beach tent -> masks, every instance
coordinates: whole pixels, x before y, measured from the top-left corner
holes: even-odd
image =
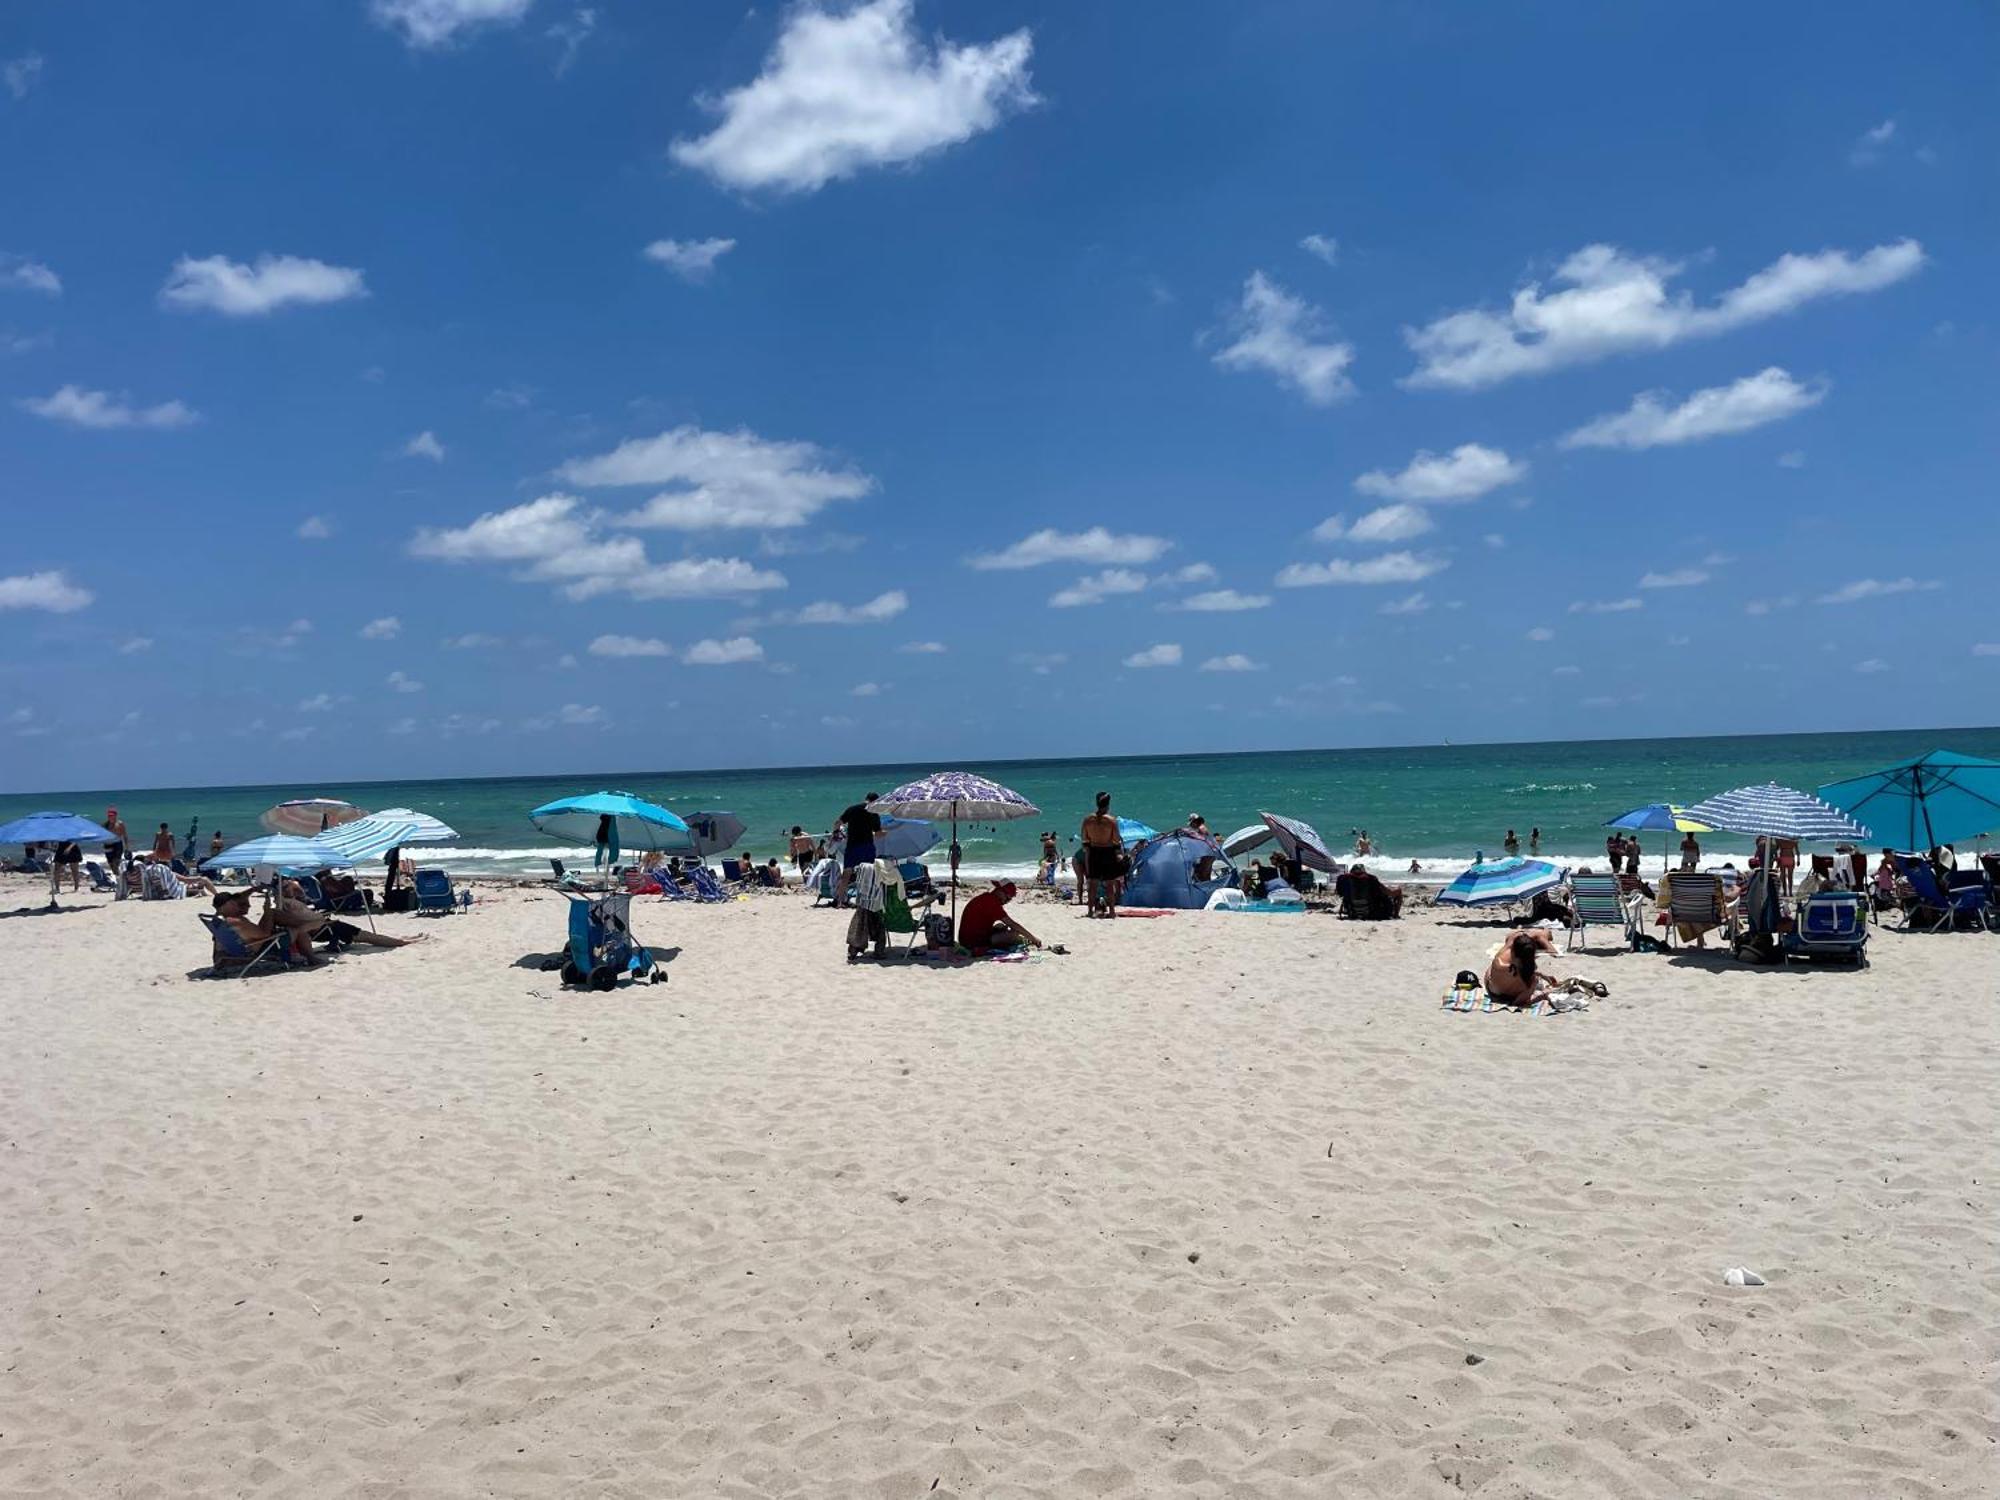
[[[1134,869],[1125,882],[1121,903],[1141,908],[1203,909],[1214,891],[1234,885],[1235,872],[1227,856],[1213,840],[1181,828],[1143,842],[1130,851]],[[1195,878],[1201,860],[1212,860],[1210,876],[1206,881]]]

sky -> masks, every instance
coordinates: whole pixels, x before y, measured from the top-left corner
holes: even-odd
[[[1993,623],[1999,128],[1990,93],[2000,25],[1985,6],[1672,5],[887,0],[766,7],[605,0],[324,0],[184,6],[13,0],[0,23],[0,777],[11,788],[499,774],[1926,726],[1990,722],[2000,682],[2000,624]]]

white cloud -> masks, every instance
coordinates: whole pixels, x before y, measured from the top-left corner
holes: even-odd
[[[1033,39],[1025,28],[986,44],[927,43],[913,24],[913,0],[871,0],[838,13],[810,3],[790,12],[759,76],[710,103],[719,123],[707,136],[673,142],[672,157],[732,188],[808,192],[867,168],[913,161],[994,128],[1009,115],[1037,103],[1027,74]]]
[[[136,407],[123,397],[70,385],[65,385],[48,397],[21,399],[16,405],[33,415],[83,428],[102,430],[139,428],[157,430],[175,430],[197,423],[199,415],[177,399],[148,407]]]
[[[0,289],[24,290],[50,296],[59,296],[62,291],[62,283],[57,273],[45,264],[25,257],[9,254],[0,254]]]
[[[1152,563],[1174,545],[1164,538],[1139,534],[1115,534],[1100,525],[1079,533],[1065,533],[1052,529],[1039,530],[998,552],[978,555],[968,559],[969,566],[984,570],[1022,569],[1058,562],[1122,566]]]
[[[1048,601],[1050,607],[1063,608],[1096,605],[1113,595],[1133,594],[1144,590],[1149,582],[1144,574],[1128,569],[1109,569],[1078,579],[1075,583],[1053,594]]]
[[[504,645],[504,639],[494,635],[476,632],[472,632],[445,638],[440,644],[446,649],[466,650],[494,648]]]
[[[1758,616],[1767,615],[1775,611],[1794,608],[1800,603],[1796,596],[1787,595],[1782,597],[1770,599],[1752,599],[1745,602],[1744,611],[1747,615]]]
[[[1240,612],[1266,608],[1272,603],[1271,595],[1245,594],[1233,589],[1221,589],[1194,594],[1165,606],[1170,609],[1194,612]]]
[[[366,623],[359,631],[360,638],[371,640],[390,640],[399,636],[402,630],[402,623],[398,617],[388,616],[374,619]]]
[[[1698,306],[1687,291],[1669,292],[1667,284],[1683,267],[1662,258],[1636,257],[1607,244],[1592,244],[1570,256],[1554,273],[1560,289],[1546,293],[1532,281],[1516,291],[1507,312],[1469,309],[1448,314],[1423,327],[1405,329],[1405,339],[1418,358],[1417,368],[1403,383],[1420,388],[1476,389],[1514,378],[1637,351],[1661,349],[1690,338],[1713,336],[1790,312],[1819,299],[1878,290],[1916,273],[1926,258],[1918,241],[1908,239],[1851,256],[1840,250],[1785,255],[1706,305]]]
[[[1699,586],[1709,581],[1713,574],[1704,569],[1691,567],[1659,572],[1647,572],[1639,582],[1638,587],[1643,590]]]
[[[1806,453],[1802,450],[1790,450],[1779,455],[1776,461],[1779,467],[1790,469],[1799,469],[1804,467],[1806,463]]]
[[[850,695],[858,698],[875,697],[880,695],[883,690],[881,685],[872,681],[859,683],[850,690]]]
[[[252,266],[217,255],[199,259],[182,256],[159,293],[162,304],[172,307],[210,310],[229,316],[264,316],[290,304],[320,305],[368,296],[362,271],[309,258],[263,255]]]
[[[844,715],[822,715],[819,720],[822,727],[838,730],[849,729],[855,727],[857,722],[852,716]]]
[[[1625,412],[1600,417],[1567,434],[1561,441],[1562,448],[1599,447],[1635,449],[1681,444],[1750,430],[1791,417],[1820,403],[1828,388],[1825,381],[1811,387],[1797,381],[1784,369],[1774,366],[1728,385],[1697,390],[1678,406],[1666,406],[1664,392],[1642,392]]]
[[[1352,343],[1324,341],[1322,316],[1318,311],[1257,271],[1246,280],[1240,305],[1231,323],[1235,340],[1212,357],[1217,365],[1233,371],[1261,371],[1296,389],[1311,405],[1329,406],[1353,394],[1354,387],[1346,372],[1355,355]]]
[[[425,429],[409,439],[400,450],[404,457],[420,457],[435,462],[443,462],[446,455],[445,447],[431,430]]]
[[[684,425],[650,438],[629,440],[607,454],[567,461],[558,472],[567,481],[586,487],[673,486],[650,498],[640,510],[617,518],[617,524],[630,527],[686,530],[797,527],[805,524],[830,503],[858,498],[873,490],[873,480],[861,472],[834,466],[823,450],[808,442],[766,440],[749,431],[715,432]]]
[[[57,613],[69,613],[83,609],[93,602],[94,593],[69,581],[66,570],[51,570],[32,574],[0,577],[0,610],[31,609]]]
[[[596,30],[597,12],[593,7],[578,7],[569,21],[556,23],[547,29],[546,35],[559,43],[561,48],[554,71],[557,77],[564,76],[573,65],[583,45]]]
[[[1335,238],[1317,233],[1309,233],[1299,241],[1299,248],[1330,267],[1337,265],[1339,251],[1339,242]]]
[[[2000,656],[2000,642],[1992,643],[1982,642],[1973,644],[1971,649],[1974,656]]]
[[[313,726],[293,726],[278,732],[277,738],[282,741],[298,742],[308,739],[316,732]]]
[[[704,639],[687,648],[682,655],[683,662],[690,665],[720,666],[760,661],[764,659],[763,647],[752,638],[739,636],[724,640]]]
[[[601,727],[608,723],[606,712],[601,706],[566,703],[558,710],[558,718],[561,724],[572,727]]]
[[[1581,674],[1581,667],[1571,664],[1557,666],[1551,669],[1551,675],[1558,676],[1575,676]]]
[[[1028,667],[1035,675],[1049,675],[1057,668],[1067,663],[1068,653],[1056,652],[1054,653],[1017,653],[1012,659],[1016,664]]]
[[[908,606],[908,597],[902,590],[890,590],[860,605],[851,606],[829,601],[820,601],[809,604],[798,610],[775,617],[774,623],[813,626],[853,626],[883,623],[904,613]]]
[[[399,693],[415,693],[423,690],[425,684],[411,678],[400,670],[392,670],[385,680],[387,686]]]
[[[1853,669],[1858,673],[1865,674],[1873,674],[1885,672],[1890,670],[1888,663],[1880,658],[1869,658],[1858,662]]]
[[[1164,587],[1180,587],[1203,583],[1213,582],[1218,575],[1211,564],[1196,562],[1157,576],[1151,581],[1156,585]]]
[[[900,653],[905,654],[923,655],[944,654],[949,650],[944,643],[936,641],[913,641],[905,643],[897,648]]]
[[[1344,585],[1374,585],[1418,582],[1444,570],[1449,565],[1446,561],[1400,551],[1384,554],[1358,562],[1346,559],[1336,559],[1326,563],[1292,564],[1280,570],[1274,582],[1281,587]]]
[[[1879,580],[1871,577],[1852,582],[1816,597],[1816,602],[1823,605],[1843,605],[1880,597],[1936,590],[1943,586],[1939,581],[1918,579],[1905,576],[1891,580]]]
[[[668,657],[673,653],[668,643],[656,638],[614,634],[604,634],[592,640],[587,649],[591,655],[615,658]]]
[[[1486,533],[1482,535],[1482,542],[1488,547],[1495,550],[1500,550],[1506,548],[1506,539],[1504,535],[1497,533]]]
[[[334,700],[330,694],[322,692],[300,701],[297,705],[297,712],[329,712],[334,706]]]
[[[1182,647],[1176,643],[1160,643],[1125,657],[1124,662],[1125,667],[1142,669],[1180,666],[1183,656]]]
[[[518,384],[495,388],[487,393],[482,403],[490,409],[508,411],[524,410],[532,406],[535,394],[532,388]]]
[[[463,528],[421,528],[407,545],[411,556],[452,563],[489,562],[522,564],[517,580],[555,584],[573,601],[616,592],[640,599],[740,597],[787,586],[784,576],[733,558],[685,558],[663,563],[651,561],[637,537],[603,537],[597,530],[600,517],[584,510],[575,496],[552,494],[502,511],[485,513]]]
[[[1205,672],[1223,672],[1236,673],[1260,671],[1265,669],[1264,665],[1241,653],[1230,653],[1209,658],[1201,663],[1199,670]]]
[[[1428,611],[1431,606],[1427,596],[1420,590],[1401,599],[1388,602],[1380,606],[1379,613],[1390,616],[1419,614]]]
[[[142,653],[151,649],[155,643],[152,637],[134,636],[122,641],[117,648],[119,654],[129,655]]]
[[[1525,638],[1534,642],[1546,642],[1554,639],[1555,632],[1547,627],[1535,627],[1526,632]]]
[[[1332,516],[1318,525],[1311,535],[1324,543],[1344,540],[1370,544],[1389,544],[1409,540],[1436,529],[1430,515],[1419,506],[1399,502],[1383,506],[1366,513],[1350,525],[1343,514]]]
[[[1849,158],[1851,164],[1858,167],[1873,166],[1882,159],[1885,149],[1897,133],[1897,122],[1891,117],[1864,131],[1851,148]]]
[[[685,281],[698,283],[709,279],[719,258],[735,248],[737,241],[732,238],[710,238],[697,241],[662,239],[647,244],[643,253],[646,258],[665,267]]]
[[[1570,614],[1600,614],[1630,612],[1643,608],[1643,601],[1636,597],[1625,597],[1619,599],[1599,601],[1575,601],[1567,608]]]
[[[45,58],[39,52],[29,52],[0,63],[0,77],[11,96],[17,101],[24,99],[38,81],[45,65]]]
[[[399,736],[406,736],[416,733],[418,726],[418,722],[414,717],[404,716],[385,726],[384,732],[390,735]]]
[[[377,22],[401,33],[407,46],[420,49],[441,49],[451,46],[462,35],[487,26],[510,25],[522,20],[534,0],[371,0],[370,10]]]
[[[1421,449],[1399,474],[1376,469],[1360,476],[1353,483],[1358,492],[1386,499],[1420,503],[1441,503],[1473,500],[1498,487],[1519,481],[1527,472],[1527,463],[1510,458],[1504,451],[1466,442],[1444,455]]]
[[[300,539],[315,541],[328,539],[335,533],[332,524],[325,518],[319,515],[311,515],[302,520],[295,529],[295,535]]]

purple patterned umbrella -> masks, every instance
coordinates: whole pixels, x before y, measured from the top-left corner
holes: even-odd
[[[964,771],[939,771],[897,788],[873,803],[876,810],[906,818],[933,820],[949,819],[951,824],[950,862],[952,873],[952,909],[955,928],[957,875],[961,852],[957,837],[958,822],[989,823],[1038,816],[1040,809],[1020,794],[986,778]]]

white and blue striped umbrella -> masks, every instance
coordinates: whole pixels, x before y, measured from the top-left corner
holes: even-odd
[[[286,834],[270,834],[234,846],[203,861],[202,869],[270,869],[311,872],[326,868],[350,866],[354,860],[334,853],[315,839]]]
[[[1311,825],[1301,820],[1260,811],[1259,816],[1276,836],[1287,858],[1324,873],[1339,874],[1343,868],[1323,839]]]
[[[1474,863],[1449,884],[1437,897],[1438,904],[1468,907],[1480,907],[1511,904],[1527,900],[1560,884],[1564,878],[1564,871],[1554,864],[1538,859],[1508,857],[1495,861]]]
[[[1728,832],[1808,842],[1845,841],[1865,842],[1871,838],[1870,830],[1838,809],[1807,793],[1772,782],[1759,786],[1746,786],[1715,796],[1680,810],[1686,817]]]
[[[407,808],[393,808],[379,811],[319,834],[313,841],[340,859],[356,862],[378,859],[389,850],[406,845],[445,842],[458,838],[457,832],[439,819]]]

